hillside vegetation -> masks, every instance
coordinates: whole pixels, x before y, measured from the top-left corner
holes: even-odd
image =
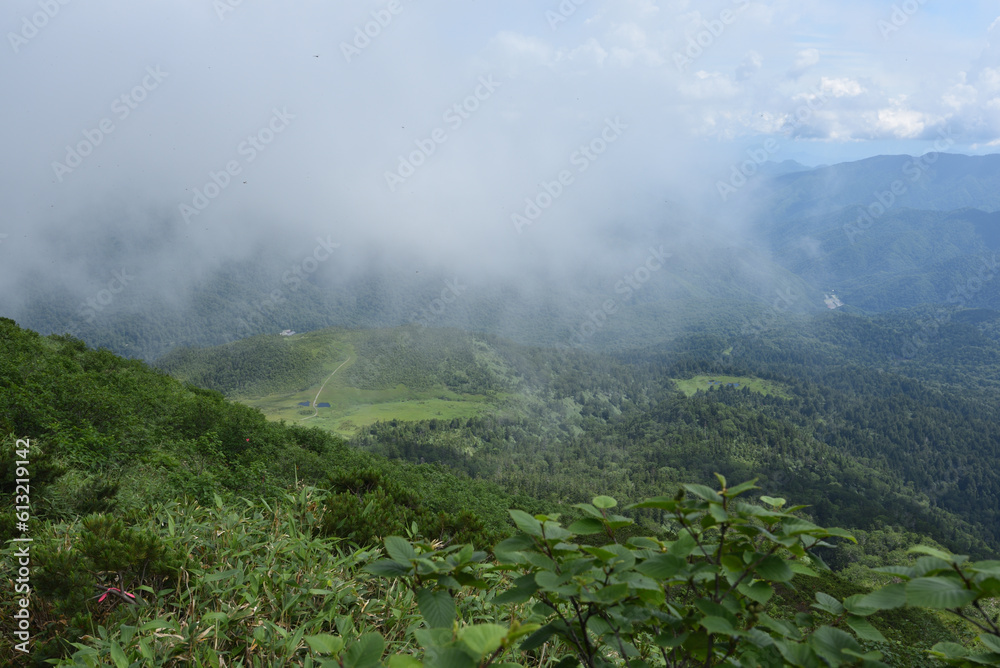
[[[596,487],[627,502],[694,480],[707,485],[717,471],[733,479],[761,478],[773,490],[810,504],[815,521],[868,531],[890,526],[926,533],[954,549],[982,556],[996,553],[1000,532],[1000,473],[991,454],[1000,446],[1000,388],[996,381],[1000,348],[974,325],[960,322],[941,328],[927,352],[908,360],[895,353],[906,339],[906,321],[832,313],[805,323],[775,319],[769,329],[737,336],[692,335],[665,347],[618,355],[524,347],[489,336],[416,328],[353,331],[323,330],[274,342],[302,356],[327,351],[322,372],[274,394],[240,399],[278,418],[323,427],[348,439],[356,447],[395,459],[438,464],[554,503],[587,501]],[[164,365],[207,380],[223,375],[232,348],[260,346],[259,337],[219,349],[179,352]],[[323,378],[345,358],[350,360],[328,383],[320,398],[332,408],[302,409],[299,400],[312,401]],[[266,364],[251,370],[246,383],[272,384]],[[173,368],[176,359],[201,360]]]
[[[620,665],[630,655],[630,665],[716,665],[731,660],[767,665],[933,665],[931,655],[959,664],[996,662],[990,628],[1000,577],[993,562],[972,563],[950,555],[918,534],[890,528],[860,532],[858,544],[842,529],[824,529],[810,521],[815,510],[791,506],[749,484],[728,487],[720,476],[714,488],[676,481],[658,490],[665,495],[627,506],[604,494],[573,505],[536,500],[438,466],[397,463],[357,450],[324,431],[269,421],[258,411],[72,339],[40,336],[0,319],[0,379],[4,438],[3,492],[14,495],[13,454],[32,462],[32,651],[28,657],[14,649],[14,543],[5,548],[4,637],[0,655],[8,663],[73,666],[274,665],[353,666]],[[607,415],[629,415],[630,402],[651,394],[656,373],[605,357],[540,351],[444,331],[438,352],[455,358],[443,367],[425,355],[418,364],[451,372],[434,380],[525,391],[524,410],[537,410],[560,391],[588,387],[576,417],[545,429],[578,428],[586,435],[596,400],[607,401]],[[660,390],[669,401],[704,403],[710,394],[778,401],[778,397],[728,387],[687,397],[665,379]],[[358,344],[353,352],[380,350],[392,360],[390,382],[411,377],[389,345],[399,333],[390,330]],[[446,427],[509,438],[513,422],[472,418]],[[887,583],[871,566],[893,563],[892,574],[914,584],[867,593]],[[376,364],[358,378],[374,389],[381,383]],[[5,538],[25,533],[5,518]],[[830,556],[847,579],[825,571]],[[793,395],[802,389],[782,380]]]

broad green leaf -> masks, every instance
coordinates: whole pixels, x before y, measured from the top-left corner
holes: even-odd
[[[847,625],[855,632],[858,637],[866,640],[878,642],[887,642],[883,635],[864,617],[849,615],[846,620]]]
[[[502,592],[493,599],[493,603],[497,605],[502,605],[517,604],[527,602],[538,591],[539,587],[533,575],[530,574],[514,580],[515,586]]]
[[[990,575],[994,577],[1000,578],[1000,561],[994,560],[990,560],[988,561],[981,561],[973,563],[969,567],[973,572]]]
[[[818,654],[839,666],[843,658],[842,654],[843,650],[851,650],[860,654],[863,650],[854,638],[844,631],[827,626],[821,626],[810,636],[810,643]]]
[[[738,590],[750,599],[762,604],[766,604],[770,600],[774,593],[774,589],[765,582],[758,581],[751,584],[747,584],[743,583],[738,586]]]
[[[528,535],[540,537],[542,536],[541,522],[540,522],[529,514],[520,510],[512,509],[507,511],[519,529]]]
[[[782,524],[783,534],[787,536],[797,535],[816,531],[820,529],[817,525],[802,519],[793,517],[782,519]]]
[[[728,512],[719,504],[713,504],[715,503],[709,505],[709,513],[714,520],[720,524],[729,521],[730,517]]]
[[[117,667],[118,668],[129,668],[130,663],[127,658],[124,652],[116,640],[112,640],[110,643],[110,651],[111,657]]]
[[[963,646],[959,644],[951,642],[939,642],[932,647],[932,653],[939,655],[948,659],[958,659],[963,658],[969,655],[969,650]]]
[[[434,668],[478,668],[479,663],[470,656],[466,650],[458,646],[446,646],[434,651],[432,664]]]
[[[813,569],[798,561],[793,561],[787,562],[791,570],[796,574],[804,575],[808,577],[819,577],[819,574]]]
[[[419,609],[429,627],[434,628],[451,627],[456,615],[456,609],[454,601],[448,591],[433,591],[429,589],[423,588],[416,591],[416,597]]]
[[[975,592],[964,588],[960,580],[943,577],[928,577],[926,578],[919,578],[906,583],[906,600],[910,605],[937,609],[960,608],[972,602],[976,596]]]
[[[737,629],[735,629],[729,620],[721,617],[707,616],[698,622],[704,629],[710,633],[715,634],[720,634],[730,636],[737,634]]]
[[[980,591],[993,597],[1000,597],[1000,578],[993,577],[989,577],[977,581],[976,584]]]
[[[586,514],[593,518],[600,519],[604,517],[593,505],[584,503],[573,504],[572,508],[573,507],[581,510]]]
[[[990,650],[1000,653],[1000,637],[990,634],[981,634],[979,637],[980,641]]]
[[[844,605],[834,597],[822,592],[817,592],[816,597],[817,603],[812,605],[812,607],[825,611],[834,616],[837,616],[844,612]]]
[[[689,632],[685,632],[677,636],[666,632],[655,637],[653,641],[658,647],[670,648],[677,647],[684,643],[689,636]]]
[[[317,635],[305,635],[304,639],[314,653],[319,654],[337,654],[344,649],[344,640],[340,637],[329,634],[321,634]]]
[[[496,546],[494,552],[498,554],[503,553],[512,553],[532,548],[534,543],[530,536],[520,535],[520,534],[504,540]]]
[[[568,528],[569,531],[578,535],[589,535],[599,533],[604,530],[604,525],[602,521],[594,518],[584,518],[571,524]]]
[[[636,556],[633,551],[624,546],[616,544],[610,544],[603,547],[606,550],[616,555],[611,561],[616,571],[621,571],[631,569],[635,564],[636,560]]]
[[[628,596],[628,586],[626,582],[602,587],[593,592],[593,599],[599,601],[606,603],[612,603],[620,601],[624,599]],[[584,600],[591,598],[584,595]]]
[[[592,499],[593,506],[598,509],[609,509],[617,506],[617,502],[614,498],[607,496],[597,496]]]
[[[382,559],[366,566],[364,570],[373,574],[385,577],[396,577],[406,575],[411,572],[411,567],[399,563],[390,559]]]
[[[892,584],[863,596],[858,600],[858,604],[867,607],[876,608],[880,610],[894,609],[905,606],[907,602],[907,598],[905,586],[902,582],[897,584]]]
[[[786,561],[780,557],[772,554],[764,558],[756,568],[756,572],[762,579],[775,582],[787,582],[793,578],[794,573]]]
[[[592,547],[584,547],[583,551],[595,557],[603,563],[611,561],[617,558],[618,554],[607,549]]]
[[[659,496],[646,499],[644,501],[628,506],[628,508],[652,508],[664,510],[671,512],[678,507],[679,503],[676,498],[668,496]]]
[[[833,527],[835,528],[828,528],[824,529],[824,533],[830,536],[840,537],[848,540],[856,544],[857,540],[850,532],[844,529]]]
[[[802,638],[802,633],[791,621],[775,619],[765,614],[762,614],[759,619],[760,625],[773,631],[784,637],[797,641]]]
[[[562,595],[576,595],[579,591],[579,587],[572,583],[572,573],[560,575],[550,571],[540,571],[535,574],[535,580],[538,586],[542,589]]]
[[[787,503],[786,499],[778,497],[772,497],[764,495],[760,496],[760,501],[773,507],[780,508]]]
[[[791,642],[781,639],[775,639],[775,645],[786,662],[786,665],[813,668],[818,668],[820,664],[817,659],[815,654],[811,648],[807,645]],[[840,665],[839,662],[832,665]]]
[[[867,617],[879,611],[879,608],[866,604],[865,595],[857,594],[849,597],[843,601],[844,608],[851,614],[856,616]]]
[[[385,641],[379,633],[372,632],[363,635],[351,644],[343,658],[345,668],[375,668],[379,664],[385,648]]]
[[[757,478],[750,481],[742,483],[734,487],[726,489],[725,497],[731,498],[735,497],[747,491],[758,488],[756,486]]]
[[[404,538],[397,536],[388,536],[384,542],[387,554],[393,560],[402,564],[409,564],[410,560],[417,558],[417,553],[409,542]]]
[[[704,485],[696,484],[683,484],[682,486],[685,490],[698,497],[705,500],[721,503],[724,499],[716,491]]]
[[[877,567],[872,569],[874,572],[883,573],[903,578],[908,580],[914,578],[915,574],[913,569],[906,566],[887,566],[885,567]]]
[[[388,659],[387,664],[388,668],[423,668],[423,663],[414,657],[405,655],[394,655]]]
[[[657,554],[641,563],[636,568],[637,571],[649,577],[659,580],[667,579],[673,576],[683,568],[686,564],[683,558],[670,554]]]
[[[459,633],[459,639],[464,644],[481,659],[499,648],[507,634],[507,628],[494,624],[480,624],[462,629]]]
[[[520,646],[521,651],[526,652],[540,647],[545,643],[556,633],[556,629],[554,625],[550,623],[543,626],[532,633]]]
[[[951,563],[934,556],[924,556],[917,559],[914,564],[912,569],[915,577],[921,577],[930,575],[935,571],[953,572]]]
[[[928,555],[940,559],[949,563],[961,563],[969,557],[958,555],[953,555],[947,552],[925,545],[917,545],[908,549],[907,552],[912,553],[918,553]]]
[[[671,544],[669,548],[669,553],[675,556],[682,558],[689,556],[696,546],[696,542],[693,536],[685,529],[680,532],[678,539]]]

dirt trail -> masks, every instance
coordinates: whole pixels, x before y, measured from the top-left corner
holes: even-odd
[[[313,401],[314,413],[313,415],[303,418],[300,421],[313,418],[318,415],[318,406],[316,405],[319,397],[325,386],[329,381],[350,359],[349,356],[345,361],[340,364],[328,377],[320,387]]]

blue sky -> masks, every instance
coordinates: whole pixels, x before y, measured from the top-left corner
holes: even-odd
[[[949,151],[982,154],[1000,150],[1000,6],[995,2],[812,0],[533,0],[301,2],[267,3],[260,0],[155,0],[127,5],[104,1],[10,0],[1,13],[0,75],[8,92],[0,111],[2,140],[12,158],[0,165],[0,203],[6,214],[7,249],[18,238],[24,251],[5,257],[7,272],[46,262],[69,274],[86,262],[65,255],[108,226],[154,246],[166,238],[187,239],[183,257],[195,266],[246,253],[291,229],[303,241],[334,228],[344,243],[391,245],[448,258],[475,256],[478,266],[509,263],[505,250],[536,254],[627,215],[656,218],[664,201],[718,201],[715,185],[736,160],[774,140],[773,160],[794,159],[812,165],[893,153],[923,154],[946,132]],[[575,177],[528,236],[511,220],[566,169]],[[625,128],[595,159],[579,157],[579,148],[597,142],[609,122]],[[241,149],[248,137],[261,133],[273,139],[251,156]],[[281,133],[267,130],[276,112],[291,115]],[[448,111],[463,103],[475,108],[459,117]]]

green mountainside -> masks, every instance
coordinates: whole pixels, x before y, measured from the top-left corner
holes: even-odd
[[[628,502],[692,479],[708,484],[716,471],[732,479],[761,478],[774,490],[811,504],[818,521],[864,530],[894,525],[922,531],[954,549],[984,556],[996,552],[1000,537],[1000,472],[990,461],[1000,445],[1000,347],[972,325],[959,322],[941,328],[930,345],[936,350],[963,350],[966,358],[941,358],[929,351],[909,360],[898,353],[909,339],[892,321],[832,312],[805,322],[775,321],[769,330],[733,336],[693,335],[666,346],[616,355],[525,347],[488,336],[417,328],[361,331],[325,330],[289,337],[260,337],[213,349],[176,351],[159,364],[185,381],[196,379],[262,409],[270,418],[319,426],[348,439],[354,446],[396,459],[437,463],[552,502],[588,500],[595,487]],[[262,346],[284,348],[288,357],[321,360],[321,371],[310,371],[301,382],[283,382],[285,369],[258,365],[246,378],[246,385],[273,388],[269,394],[243,394],[243,384],[229,383],[231,362]]]
[[[4,547],[0,664],[82,666],[545,666],[875,666],[1000,665],[1000,270],[1000,156],[885,156],[820,168],[770,163],[739,194],[743,231],[710,240],[712,224],[676,207],[673,220],[626,221],[598,232],[599,253],[524,265],[503,277],[455,275],[408,257],[340,257],[332,236],[318,240],[332,251],[309,275],[285,281],[301,250],[287,239],[217,265],[170,293],[154,271],[134,280],[96,313],[30,271],[1,300],[0,340],[0,486],[7,498],[22,498],[24,476],[30,476],[30,522],[0,513],[4,541],[31,534],[31,657],[17,651],[17,542]],[[141,258],[139,243],[94,238],[78,270],[98,287],[122,248]],[[686,234],[705,223],[705,237]]]
[[[661,647],[709,666],[728,654],[768,665],[811,665],[820,659],[833,665],[899,665],[931,665],[928,650],[960,662],[970,651],[991,662],[992,637],[943,609],[979,596],[990,611],[996,602],[990,562],[963,562],[903,526],[858,531],[857,545],[841,530],[819,528],[814,511],[718,479],[719,492],[666,475],[651,478],[667,496],[625,508],[648,490],[620,486],[624,516],[612,511],[620,502],[595,492],[620,482],[629,446],[611,437],[608,452],[595,452],[587,434],[621,425],[629,437],[683,453],[692,447],[678,431],[659,437],[652,431],[677,422],[702,432],[702,459],[732,469],[705,429],[712,418],[751,418],[740,396],[758,403],[747,433],[769,448],[789,428],[758,402],[790,400],[804,392],[792,377],[756,379],[745,369],[738,376],[754,388],[680,392],[662,371],[689,372],[702,340],[670,353],[649,351],[650,363],[570,351],[556,353],[452,332],[319,332],[302,339],[320,363],[324,338],[332,355],[382,352],[383,361],[357,367],[351,382],[376,389],[390,383],[496,392],[499,413],[447,423],[446,448],[468,433],[473,452],[497,455],[533,434],[513,412],[550,410],[565,420],[550,426],[550,451],[568,465],[571,455],[609,473],[586,481],[591,502],[574,506],[517,494],[439,465],[394,463],[319,430],[266,420],[260,412],[72,339],[40,336],[6,319],[0,321],[0,426],[4,433],[3,492],[12,498],[19,475],[13,457],[29,462],[32,504],[28,530],[4,516],[4,537],[31,534],[32,665],[220,665],[291,665],[396,666],[439,665],[570,665],[574,658],[614,664],[621,651],[640,656]],[[247,340],[246,347],[272,351],[263,374],[250,365],[218,376],[233,387],[286,387],[298,353],[292,340]],[[15,646],[15,611],[21,607],[11,585],[0,598],[5,620],[0,654],[9,665],[25,662]],[[446,425],[433,421],[381,423],[362,431],[366,438],[409,427],[418,449]],[[899,584],[867,597],[865,593],[888,582],[870,567],[888,563],[913,585],[897,603]],[[605,616],[607,625],[560,626],[558,609]],[[177,358],[210,380],[211,350]],[[13,584],[18,544],[7,544],[2,569]],[[963,590],[948,574],[950,559],[974,587]],[[666,606],[660,588],[697,594]],[[554,485],[537,487],[547,497],[570,479],[550,472]],[[633,406],[651,406],[651,422],[636,423]],[[736,440],[733,454],[753,452],[749,438]],[[526,398],[509,404],[502,391],[513,389]],[[536,514],[541,508],[559,509],[568,519]],[[531,477],[512,470],[513,490]],[[701,475],[702,469],[691,462],[677,473]],[[922,562],[905,550],[921,542]],[[719,546],[703,553],[695,547],[713,539]],[[422,385],[413,369],[435,372]],[[573,586],[560,573],[563,567],[577,573]],[[772,476],[766,491],[790,484]],[[221,352],[226,361],[242,359],[232,349]],[[824,556],[841,574],[825,573]],[[465,541],[494,549],[476,553]],[[406,340],[410,354],[393,347]]]

